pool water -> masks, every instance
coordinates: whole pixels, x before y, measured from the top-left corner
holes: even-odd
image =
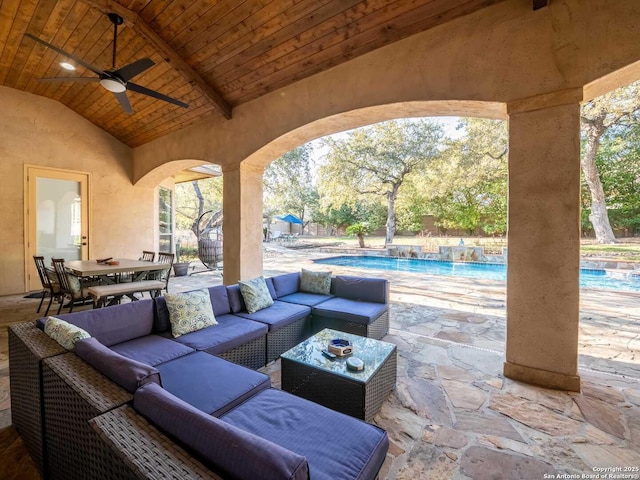
[[[340,256],[315,260],[315,263],[395,271],[422,273],[434,275],[460,276],[470,278],[506,281],[506,266],[502,264],[478,263],[460,263],[421,259],[367,256]],[[609,290],[640,292],[640,274],[627,272],[612,274],[602,269],[580,269],[580,286],[584,288],[611,289]]]

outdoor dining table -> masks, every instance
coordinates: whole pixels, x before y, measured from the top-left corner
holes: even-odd
[[[112,260],[119,262],[118,266],[99,263],[95,260],[76,260],[64,262],[66,269],[71,273],[79,277],[98,277],[102,280],[104,284],[113,284],[117,283],[118,274],[129,273],[134,273],[132,281],[139,281],[145,279],[146,274],[151,272],[165,270],[170,268],[170,264],[120,258]]]

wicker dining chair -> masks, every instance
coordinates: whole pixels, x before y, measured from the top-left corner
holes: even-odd
[[[64,264],[64,259],[52,259],[53,267],[57,276],[60,288],[60,303],[57,314],[60,314],[63,307],[65,298],[69,297],[69,313],[71,313],[76,302],[82,300],[83,304],[91,301],[91,297],[87,294],[87,288],[83,286],[79,278],[74,275],[69,274],[66,270]]]
[[[41,299],[37,311],[39,313],[43,304],[45,296],[49,296],[49,301],[44,316],[48,316],[48,315],[53,299],[60,297],[60,287],[55,272],[47,269],[45,265],[44,258],[43,256],[33,256],[42,286]]]

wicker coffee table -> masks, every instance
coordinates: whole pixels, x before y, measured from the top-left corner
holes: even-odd
[[[281,355],[282,389],[335,410],[370,422],[396,384],[396,346],[386,342],[328,329],[325,329]],[[354,347],[353,356],[364,360],[364,370],[359,372],[348,370],[346,364],[347,357],[338,357],[334,360],[326,358],[322,353],[331,339],[338,338],[351,340]]]

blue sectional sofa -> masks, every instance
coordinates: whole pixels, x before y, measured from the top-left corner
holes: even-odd
[[[380,337],[388,331],[388,286],[386,280],[343,276],[333,278],[329,296],[299,291],[300,274],[294,273],[265,279],[274,305],[248,314],[238,285],[210,287],[208,292],[218,324],[173,339],[166,302],[164,297],[57,316],[89,333],[91,338],[78,341],[74,353],[62,353],[42,331],[47,319],[37,320],[38,329],[28,325],[10,327],[10,353],[12,402],[28,402],[26,394],[14,399],[13,394],[27,391],[21,383],[36,383],[31,391],[42,411],[41,441],[28,441],[27,447],[42,458],[42,471],[45,478],[252,478],[375,479],[389,449],[386,433],[374,426],[271,387],[269,377],[255,370],[324,327]],[[33,345],[46,345],[51,356],[41,354],[25,360],[25,352],[34,351]],[[27,427],[13,421],[19,433]],[[30,438],[38,427],[30,427]]]

